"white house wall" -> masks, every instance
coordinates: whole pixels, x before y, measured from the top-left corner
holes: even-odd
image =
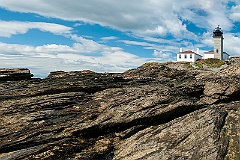
[[[214,58],[214,54],[204,54],[204,59]]]
[[[177,61],[182,62],[194,62],[198,59],[201,59],[201,57],[195,54],[183,54],[177,54]],[[179,55],[181,55],[181,58],[179,58]],[[192,55],[192,58],[190,58],[190,55]],[[186,55],[186,59],[185,56],[185,55]]]

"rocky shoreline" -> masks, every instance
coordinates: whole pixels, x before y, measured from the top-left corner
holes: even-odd
[[[8,79],[2,79],[6,76],[0,76],[0,142],[0,159],[113,159],[117,160],[142,159],[204,159],[208,160],[235,159],[240,159],[239,115],[240,111],[240,81],[239,64],[237,60],[231,60],[226,68],[217,72],[191,69],[177,69],[170,64],[152,63],[147,63],[135,69],[120,73],[97,73],[90,71],[60,72],[51,72],[46,79],[34,79],[28,69],[23,70],[26,77],[13,80],[10,75],[0,71],[0,75],[7,75]]]

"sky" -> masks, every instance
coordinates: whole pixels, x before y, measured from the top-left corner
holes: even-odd
[[[29,68],[35,77],[45,78],[52,71],[64,71],[91,70],[97,72],[123,72],[129,69],[137,67],[147,62],[163,62],[176,61],[176,53],[178,53],[180,47],[184,50],[193,50],[200,49],[200,54],[213,49],[213,45],[212,32],[219,24],[222,29],[224,38],[224,50],[232,56],[240,56],[240,0],[196,0],[192,1],[186,0],[123,0],[119,1],[115,0],[35,0],[0,0],[0,68]]]

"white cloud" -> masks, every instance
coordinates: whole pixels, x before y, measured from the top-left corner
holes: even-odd
[[[127,40],[122,40],[120,41],[128,45],[136,45],[148,47],[151,46],[151,47],[156,45],[150,43],[144,42],[135,41]]]
[[[231,55],[229,56],[240,56],[240,34],[234,35],[236,34],[227,33],[225,34],[224,35],[224,51],[225,51]]]
[[[22,22],[12,21],[8,22],[4,21],[1,21],[0,37],[1,36],[9,37],[14,34],[22,34],[26,33],[30,29],[36,28],[41,30],[50,32],[54,34],[62,35],[75,41],[72,46],[55,44],[47,44],[40,46],[35,46],[14,44],[0,43],[1,62],[0,67],[26,67],[30,68],[33,72],[37,72],[39,74],[36,76],[46,76],[50,71],[57,70],[68,70],[66,71],[74,70],[91,69],[98,72],[122,72],[130,68],[139,66],[148,60],[126,52],[124,52],[122,48],[116,47],[109,47],[109,46],[100,44],[92,40],[86,39],[80,36],[71,33],[71,28],[61,25],[51,23],[35,22]],[[116,39],[116,37],[106,37],[102,39],[108,40]],[[92,55],[87,55],[90,53]]]
[[[231,11],[230,18],[234,21],[240,22],[240,3],[239,5],[233,6],[231,9]]]
[[[82,37],[75,35],[70,35],[71,39],[75,40],[78,43],[74,43],[73,46],[74,49],[77,50],[82,53],[95,53],[100,52],[104,50],[108,49],[108,47],[104,45],[98,43],[92,40],[86,39]]]
[[[217,26],[217,25],[221,25],[225,30],[230,30],[233,25],[230,19],[229,18],[229,12],[228,8],[227,3],[233,1],[231,0],[198,0],[194,1],[185,1],[185,3],[179,3],[178,7],[176,9],[177,14],[183,19],[193,23],[197,26],[203,28],[210,30],[211,30]]]
[[[31,69],[33,73],[38,73],[37,76],[47,76],[47,74],[55,69],[58,70],[63,70],[67,71],[76,70],[90,69],[97,72],[122,72],[128,69],[139,66],[149,60],[149,59],[139,57],[130,53],[124,52],[121,48],[115,47],[111,47],[100,45],[96,43],[91,43],[97,45],[96,47],[92,46],[94,48],[98,48],[95,50],[89,50],[93,53],[99,52],[97,55],[91,56],[84,54],[85,52],[81,46],[81,45],[86,46],[88,45],[83,43],[75,43],[72,47],[65,45],[50,44],[41,46],[30,46],[26,45],[12,44],[0,43],[0,54],[1,52],[0,61],[1,59],[0,67],[26,67]],[[84,41],[87,43],[89,41]]]
[[[104,41],[109,41],[119,39],[115,36],[109,36],[107,37],[102,37],[101,40]]]
[[[180,44],[172,40],[155,39],[155,38],[148,37],[144,37],[145,40],[148,40],[152,42],[157,42],[155,43],[142,42],[136,41],[126,40],[122,40],[120,41],[128,45],[135,45],[144,47],[146,49],[155,50],[159,50],[163,52],[174,53],[176,53],[180,46],[181,47],[185,44]],[[154,54],[152,54],[156,57],[159,57]],[[167,62],[170,59],[166,59]],[[165,45],[166,44],[168,45]]]
[[[214,33],[209,32],[205,32],[202,36],[202,40],[201,41],[204,45],[209,46],[213,46],[213,41],[212,34]]]
[[[183,24],[182,20],[187,20],[198,26],[211,29],[219,24],[228,31],[232,26],[232,22],[228,19],[229,15],[226,6],[227,0],[201,0],[191,1],[167,0],[148,0],[150,1],[142,0],[122,0],[117,2],[110,0],[98,0],[84,1],[72,0],[71,2],[67,2],[64,0],[53,0],[49,1],[45,0],[37,0],[29,2],[28,0],[2,0],[0,6],[7,8],[7,9],[22,12],[30,12],[39,14],[48,17],[54,17],[69,20],[79,20],[88,23],[99,24],[103,26],[107,26],[124,31],[130,31],[136,34],[144,34],[165,36],[167,34],[171,34],[175,37],[180,37],[195,38],[192,33],[187,30],[186,25]]]
[[[169,61],[169,62],[173,60],[172,54],[171,53],[166,51],[162,51],[154,50],[153,55],[161,60],[162,60],[166,61],[165,60]]]
[[[68,34],[71,32],[72,28],[62,25],[58,24],[41,22],[28,22],[10,21],[4,21],[0,20],[0,36],[5,37],[9,37],[14,34],[23,34],[27,33],[30,29],[38,29],[45,32],[50,32],[54,34],[60,35],[64,34]]]
[[[145,33],[145,34],[150,35],[154,35],[154,36],[158,35],[161,36],[165,36],[167,33],[168,32],[166,28],[162,26],[157,26],[156,28],[152,29],[147,29]]]
[[[72,48],[66,45],[49,44],[46,45],[34,47],[27,47],[32,49],[28,51],[36,53],[54,54],[63,53],[61,52],[68,53],[73,53],[78,51],[73,47],[74,48]],[[23,49],[22,51],[24,52],[25,50]]]

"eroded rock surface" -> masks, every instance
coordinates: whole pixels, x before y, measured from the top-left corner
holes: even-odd
[[[0,81],[15,81],[20,80],[31,79],[33,76],[33,74],[31,74],[29,69],[25,68],[0,68]]]
[[[114,159],[181,159],[223,159],[225,147],[224,149],[225,144],[219,140],[221,130],[224,120],[226,116],[226,112],[222,112],[218,110],[212,109],[202,109],[171,121],[165,124],[158,125],[150,127],[141,131],[117,144]]]
[[[0,86],[0,159],[120,159],[207,159],[239,159],[239,140],[240,76],[237,69],[231,71],[237,73],[225,74],[229,69],[239,67],[237,62],[216,73],[207,71],[175,69],[159,63],[149,63],[121,74],[105,73],[96,73],[91,71],[67,72],[52,72],[46,79],[33,79],[13,81],[1,81]]]

